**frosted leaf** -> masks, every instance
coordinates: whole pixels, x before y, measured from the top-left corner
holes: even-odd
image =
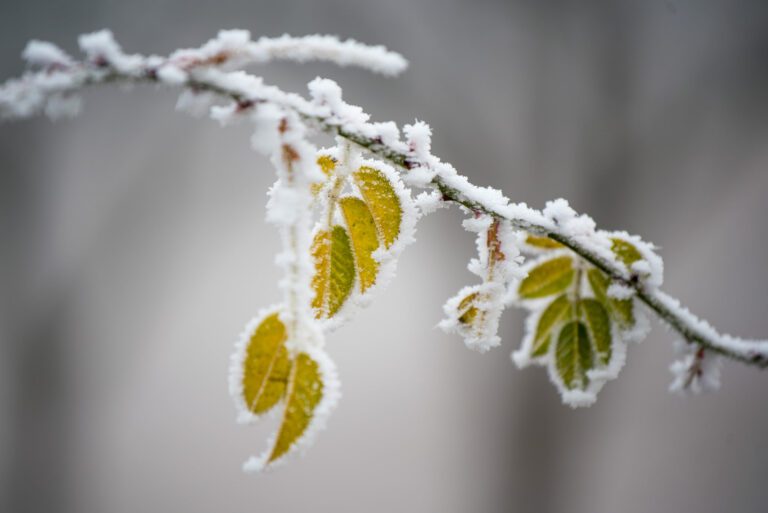
[[[237,344],[231,360],[229,385],[230,393],[238,409],[240,422],[249,422],[270,410],[284,395],[290,366],[288,353],[285,344],[288,335],[285,325],[279,318],[279,307],[273,307],[263,311],[247,325]]]
[[[523,299],[536,299],[560,293],[572,284],[575,275],[572,257],[565,255],[557,254],[552,257],[547,257],[534,261],[528,266],[526,278],[522,280],[518,288],[518,296]]]
[[[612,335],[611,330],[611,322],[607,311],[601,302],[592,299],[582,299],[578,305],[581,316],[584,320],[594,347],[593,348],[598,358],[601,365],[606,365],[610,362],[611,356]]]
[[[351,241],[348,232],[344,227],[336,225],[329,231],[320,230],[315,235],[312,246],[312,254],[315,265],[312,287],[315,293],[312,303],[318,317],[331,317],[335,315],[347,300],[355,283],[356,271]]]
[[[478,216],[464,221],[465,228],[478,234],[476,241],[478,256],[470,261],[468,268],[471,272],[481,277],[483,281],[478,285],[465,287],[445,303],[443,309],[446,317],[437,325],[446,332],[461,335],[468,348],[483,352],[500,344],[500,339],[497,334],[500,317],[504,309],[508,284],[517,280],[521,275],[519,268],[521,260],[516,244],[517,238],[511,227],[507,222],[495,220],[489,216]]]
[[[558,242],[547,237],[531,235],[530,234],[525,238],[524,243],[525,247],[529,252],[536,253],[543,251],[558,249],[562,249],[564,246]]]
[[[250,458],[243,466],[245,472],[260,472],[283,462],[288,455],[299,453],[312,443],[317,432],[324,428],[329,416],[340,396],[338,379],[335,366],[325,352],[316,348],[310,348],[293,356],[289,373],[282,417],[278,431],[268,444],[269,448],[259,456]]]
[[[364,201],[356,197],[348,196],[340,199],[339,205],[349,231],[354,254],[355,266],[359,280],[360,291],[364,292],[375,284],[379,266],[377,261],[373,258],[373,254],[379,247],[377,227],[370,210]]]

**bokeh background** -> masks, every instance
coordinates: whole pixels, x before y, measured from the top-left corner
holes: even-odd
[[[142,87],[127,93],[108,88],[89,92],[81,118],[54,123],[43,119],[0,125],[0,510],[11,513],[264,512],[336,511],[341,512],[763,512],[768,506],[768,374],[726,362],[720,393],[685,400],[667,393],[673,336],[661,327],[631,349],[621,378],[606,385],[596,406],[576,411],[564,406],[542,370],[517,371],[508,358],[522,336],[522,313],[509,311],[502,320],[503,347],[481,356],[465,349],[461,341],[435,330],[444,300],[475,278],[464,269],[473,252],[472,236],[461,229],[458,211],[440,211],[420,223],[417,243],[402,256],[398,277],[370,308],[329,339],[329,351],[339,366],[344,395],[329,424],[307,456],[260,478],[240,473],[242,460],[262,450],[273,425],[238,427],[226,387],[228,356],[243,325],[259,308],[278,300],[275,231],[264,223],[265,193],[274,176],[265,159],[250,151],[246,127],[225,128],[174,113],[175,93]],[[29,38],[51,39],[75,53],[77,34],[109,26],[128,51],[159,53],[201,44],[222,28],[248,28],[256,35],[331,33],[388,46],[407,55],[413,66],[398,80],[326,65],[270,65],[261,70],[269,81],[297,91],[318,74],[339,80],[349,101],[364,105],[378,120],[427,120],[434,128],[434,151],[480,184],[499,186],[512,198],[541,208],[546,200],[566,196],[577,210],[591,213],[601,227],[626,229],[658,244],[666,263],[666,289],[723,330],[744,336],[768,336],[768,227],[768,2],[723,0],[570,1],[342,0],[99,1],[1,0],[0,5],[0,77],[21,73],[20,51]]]

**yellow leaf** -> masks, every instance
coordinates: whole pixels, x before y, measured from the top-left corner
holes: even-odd
[[[389,248],[399,236],[403,214],[402,206],[394,187],[382,171],[368,166],[364,166],[352,174],[356,184],[369,208],[385,247]]]
[[[480,294],[477,292],[473,292],[465,297],[459,304],[457,308],[459,322],[466,325],[471,324],[477,316],[479,312],[478,308],[474,304]]]
[[[315,273],[312,279],[312,288],[315,293],[312,303],[313,309],[317,312],[317,316],[320,317],[328,293],[330,277],[330,264],[331,260],[330,233],[324,230],[319,230],[315,236],[311,248],[311,253],[315,268]]]
[[[327,155],[320,155],[317,160],[317,162],[321,169],[324,174],[328,177],[330,177],[332,173],[335,168],[336,162],[333,158]]]
[[[355,268],[349,235],[343,227],[338,225],[333,227],[332,231],[318,231],[314,238],[311,250],[315,266],[315,274],[312,280],[312,287],[315,292],[312,304],[318,318],[325,316],[332,317],[341,307],[348,297],[353,287],[355,275]]]
[[[554,249],[558,249],[564,246],[560,243],[547,237],[542,236],[528,235],[525,241],[527,245],[540,249],[549,250]]]
[[[284,396],[290,363],[285,345],[287,335],[285,326],[279,318],[277,313],[273,313],[264,318],[252,333],[246,347],[243,363],[242,394],[246,407],[254,414],[263,414],[271,408]]]
[[[373,258],[372,254],[379,246],[375,222],[367,205],[361,199],[351,196],[346,196],[339,199],[339,205],[344,216],[349,232],[354,252],[356,266],[360,282],[360,289],[362,293],[375,283],[378,270],[378,262]]]
[[[324,387],[318,363],[305,353],[298,353],[291,366],[286,397],[286,403],[282,421],[276,439],[275,444],[268,459],[269,464],[288,452],[304,433],[314,416],[316,407],[323,397]]]
[[[336,163],[334,159],[327,155],[320,155],[317,159],[317,164],[319,165],[321,170],[327,179],[331,177],[335,168]],[[311,190],[313,195],[317,195],[323,187],[324,182],[319,182],[311,185]]]

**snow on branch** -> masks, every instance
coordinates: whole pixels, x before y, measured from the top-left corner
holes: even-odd
[[[276,60],[286,60],[302,63],[312,61],[326,61],[341,66],[354,66],[387,76],[395,76],[404,71],[408,64],[404,57],[381,46],[373,46],[365,45],[351,39],[340,41],[336,36],[326,35],[312,35],[301,37],[293,37],[286,34],[277,38],[262,37],[252,42],[249,31],[239,30],[226,30],[198,49],[179,50],[170,55],[170,60],[183,67],[205,63],[222,65],[227,60],[230,66],[239,68],[251,64],[262,64]]]

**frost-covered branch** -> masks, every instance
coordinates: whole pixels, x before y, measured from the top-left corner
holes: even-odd
[[[299,61],[326,60],[342,65],[355,65],[388,75],[398,74],[408,66],[403,57],[382,47],[369,47],[349,40],[342,42],[331,36],[263,38],[253,42],[246,31],[225,31],[199,49],[179,50],[167,58],[123,54],[107,30],[81,37],[80,45],[90,59],[79,63],[50,43],[32,41],[24,52],[25,61],[38,69],[0,87],[0,117],[8,119],[29,117],[44,109],[53,116],[76,113],[70,109],[80,104],[66,99],[86,86],[102,83],[153,83],[182,87],[195,92],[209,92],[234,101],[229,113],[242,112],[258,103],[273,103],[290,108],[322,130],[339,136],[404,170],[406,180],[413,185],[437,188],[443,200],[508,221],[517,228],[561,243],[618,281],[633,289],[640,300],[686,340],[733,359],[762,367],[768,366],[768,341],[743,339],[718,333],[710,324],[692,314],[673,298],[626,271],[608,251],[593,244],[589,236],[576,236],[553,218],[519,203],[511,203],[497,190],[474,186],[452,166],[431,154],[429,142],[432,131],[421,122],[406,127],[407,141],[402,141],[395,123],[372,123],[360,108],[342,103],[340,89],[328,80],[315,81],[311,91],[319,101],[311,102],[298,95],[284,92],[242,72],[227,72],[222,69],[279,59]]]
[[[44,111],[51,118],[77,114],[80,108],[79,93],[88,86],[102,84],[154,84],[183,90],[176,107],[226,123],[242,120],[253,122],[253,148],[271,157],[279,178],[270,192],[267,219],[278,227],[284,247],[276,260],[283,271],[283,302],[263,311],[249,323],[233,355],[230,388],[243,420],[255,419],[284,401],[283,421],[269,451],[245,465],[250,471],[270,466],[303,445],[322,423],[338,397],[335,368],[323,349],[325,333],[335,328],[390,280],[399,254],[412,241],[416,219],[444,205],[457,204],[469,215],[463,226],[476,234],[478,254],[467,267],[482,283],[462,288],[444,307],[447,318],[439,326],[463,336],[468,347],[482,352],[501,344],[496,330],[504,307],[513,303],[530,310],[522,346],[512,354],[517,365],[545,364],[564,401],[572,406],[590,405],[603,385],[618,374],[626,359],[626,342],[643,339],[648,327],[642,312],[652,311],[680,336],[682,357],[671,368],[676,377],[671,389],[696,391],[719,386],[720,355],[763,368],[768,367],[768,340],[745,340],[720,333],[661,290],[664,266],[653,245],[627,233],[599,230],[590,216],[577,214],[564,199],[553,200],[541,211],[508,200],[500,190],[476,186],[431,152],[431,127],[418,121],[401,129],[393,122],[372,122],[362,108],[343,102],[341,88],[332,80],[318,78],[309,83],[309,98],[284,91],[241,69],[279,59],[301,62],[316,60],[361,67],[383,75],[396,75],[408,66],[404,58],[391,51],[329,36],[262,38],[253,42],[246,31],[224,31],[200,48],[175,51],[166,57],[125,54],[107,30],[79,37],[85,60],[76,60],[51,43],[32,41],[23,52],[31,70],[0,86],[0,119],[21,119]],[[320,131],[335,136],[337,147],[319,151],[308,139]],[[424,190],[414,201],[407,186]]]

